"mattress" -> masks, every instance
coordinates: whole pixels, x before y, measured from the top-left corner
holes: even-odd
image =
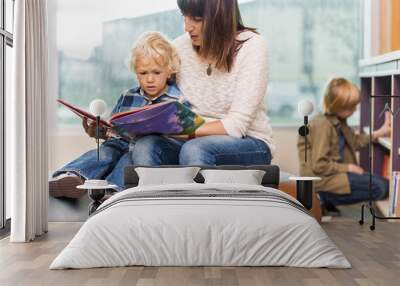
[[[152,266],[277,266],[351,268],[350,264],[342,253],[331,240],[314,218],[310,216],[305,208],[293,198],[276,189],[254,185],[226,184],[194,184],[184,184],[134,187],[117,194],[102,204],[99,208],[83,225],[75,236],[50,265],[50,269],[112,267],[137,265]]]

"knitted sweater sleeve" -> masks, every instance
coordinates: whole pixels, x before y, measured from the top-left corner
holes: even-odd
[[[237,73],[237,88],[232,96],[234,98],[228,113],[221,121],[228,135],[235,137],[242,137],[246,135],[246,131],[252,123],[263,102],[264,96],[266,95],[268,70],[268,56],[266,44],[262,37],[256,35],[244,43],[237,56],[237,61],[235,62]],[[266,111],[262,109],[264,113]]]

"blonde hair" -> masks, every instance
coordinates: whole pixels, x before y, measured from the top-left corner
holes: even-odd
[[[132,49],[131,52],[130,69],[134,72],[136,72],[138,58],[145,57],[151,57],[159,66],[168,68],[168,70],[171,74],[175,74],[178,72],[180,65],[180,59],[178,55],[176,50],[164,36],[158,32],[150,32],[141,36]]]
[[[336,115],[340,110],[354,110],[360,101],[360,96],[359,89],[352,83],[348,80],[344,78],[333,78],[328,84],[326,88],[323,101],[324,103],[324,113]]]

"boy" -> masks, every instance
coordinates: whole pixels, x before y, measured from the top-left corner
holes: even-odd
[[[175,49],[160,33],[155,32],[151,32],[141,37],[132,50],[130,65],[131,70],[136,74],[139,83],[139,87],[130,89],[122,94],[113,109],[111,114],[122,112],[152,104],[170,100],[178,100],[181,94],[175,84],[173,84],[175,75],[178,71],[180,64],[179,58]],[[118,191],[122,190],[123,186],[123,170],[125,166],[132,164],[129,152],[129,142],[121,138],[114,135],[103,127],[101,128],[100,137],[105,140],[100,147],[100,161],[97,161],[97,150],[92,150],[87,152],[60,169],[53,173],[53,177],[49,182],[50,194],[55,197],[62,197],[78,198],[82,196],[85,191],[76,189],[76,186],[83,184],[85,179],[105,179],[110,183],[118,186]],[[82,123],[85,131],[90,137],[95,137],[96,126],[94,122],[89,123],[85,118]]]
[[[360,95],[356,86],[344,78],[335,78],[328,83],[324,97],[324,114],[318,115],[310,121],[310,133],[307,137],[310,157],[308,161],[304,163],[305,140],[301,135],[298,141],[298,153],[300,160],[300,176],[319,176],[322,180],[314,182],[314,190],[319,192],[323,214],[339,215],[339,210],[335,207],[338,205],[358,203],[369,199],[369,175],[357,164],[356,151],[369,144],[369,135],[363,134],[355,134],[352,128],[347,125],[347,120],[354,112],[360,100]],[[384,199],[388,193],[388,180],[376,175],[372,175],[372,200]],[[390,126],[389,117],[386,115],[384,124],[372,134],[373,140],[390,135]]]

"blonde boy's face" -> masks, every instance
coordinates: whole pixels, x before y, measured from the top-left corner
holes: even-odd
[[[139,84],[143,91],[151,98],[155,98],[159,96],[163,93],[165,89],[167,84],[167,80],[171,75],[167,67],[161,66],[155,62],[153,58],[142,57],[138,57],[136,61],[136,72]]]

